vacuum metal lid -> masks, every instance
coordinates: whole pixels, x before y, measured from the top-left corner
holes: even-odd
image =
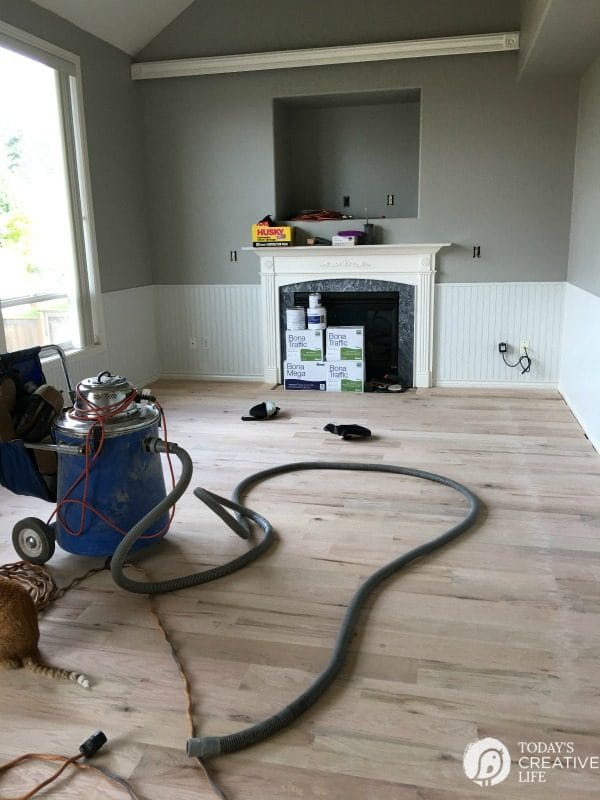
[[[108,410],[124,402],[135,390],[131,383],[125,378],[118,375],[113,375],[108,371],[104,371],[93,377],[85,379],[79,383],[75,407],[75,416],[78,411],[87,414],[93,409]],[[126,407],[122,412],[118,412],[115,416],[126,416],[135,411],[135,403]]]
[[[54,430],[77,436],[85,436],[91,427],[101,420],[105,431],[105,435],[109,437],[150,426],[157,422],[160,416],[158,408],[151,402],[138,402],[137,390],[126,378],[104,371],[97,375],[83,380],[78,384],[75,402],[72,409],[62,414],[54,423]]]

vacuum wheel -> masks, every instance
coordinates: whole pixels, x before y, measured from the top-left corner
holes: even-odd
[[[22,559],[33,564],[44,564],[51,558],[55,550],[55,537],[53,528],[38,518],[31,517],[20,520],[13,528],[12,539],[13,547]]]

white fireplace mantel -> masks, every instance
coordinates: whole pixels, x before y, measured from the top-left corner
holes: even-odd
[[[288,284],[337,278],[360,278],[409,284],[415,286],[414,383],[415,387],[430,387],[432,383],[435,257],[441,248],[450,246],[450,242],[430,244],[407,244],[361,245],[353,247],[303,246],[284,248],[243,248],[253,251],[260,259],[260,266],[264,344],[264,381],[271,384],[281,383],[281,351],[279,331],[279,288]]]

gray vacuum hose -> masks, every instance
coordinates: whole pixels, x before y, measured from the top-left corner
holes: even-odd
[[[215,580],[242,568],[257,558],[270,547],[274,539],[274,533],[271,523],[259,514],[234,502],[199,487],[193,492],[238,535],[244,539],[249,539],[250,527],[242,521],[248,519],[262,529],[264,536],[254,547],[235,559],[223,565],[197,573],[168,580],[152,582],[134,580],[125,574],[123,570],[131,548],[150,526],[175,504],[187,489],[192,476],[193,464],[189,454],[175,443],[166,443],[159,439],[150,439],[145,443],[148,451],[164,453],[168,452],[176,456],[181,463],[182,471],[174,487],[163,500],[134,525],[119,544],[111,559],[111,573],[114,580],[120,587],[132,592],[144,594],[167,593]],[[238,520],[231,516],[224,508],[229,508],[237,513]]]
[[[465,486],[449,478],[426,471],[391,465],[342,462],[299,462],[281,465],[250,475],[235,487],[230,501],[199,487],[194,494],[209,506],[232,530],[245,539],[249,537],[248,519],[255,522],[264,533],[264,537],[254,548],[225,565],[183,577],[159,582],[135,582],[122,573],[130,548],[151,524],[176,502],[188,486],[192,472],[192,463],[188,454],[176,445],[154,440],[148,446],[156,452],[173,452],[182,463],[182,472],[176,486],[162,502],[130,530],[113,555],[111,566],[112,575],[118,585],[131,591],[143,593],[162,593],[210,581],[239,569],[262,554],[272,543],[274,536],[273,527],[265,518],[240,504],[241,497],[252,486],[277,475],[304,470],[333,470],[389,473],[415,477],[444,485],[462,494],[469,501],[469,510],[463,519],[440,535],[410,550],[377,570],[355,592],[345,613],[328,664],[307,689],[286,706],[268,718],[237,733],[224,736],[197,737],[188,739],[186,749],[188,756],[204,759],[237,751],[263,740],[290,724],[315,703],[331,684],[342,667],[357,624],[359,615],[368,597],[384,580],[419,558],[451,542],[474,524],[482,508],[479,499]],[[234,519],[224,508],[234,510],[239,518]]]
[[[481,510],[481,504],[478,498],[462,484],[440,475],[426,471],[391,465],[339,462],[297,462],[268,469],[250,476],[238,485],[232,495],[235,501],[251,486],[276,475],[303,470],[341,470],[392,473],[420,478],[445,485],[461,493],[469,502],[470,507],[466,516],[458,523],[439,536],[413,549],[393,560],[375,572],[361,585],[352,598],[341,623],[329,662],[309,687],[290,703],[270,717],[237,733],[219,737],[211,736],[188,739],[186,749],[188,756],[204,759],[237,751],[263,740],[293,722],[319,699],[334,680],[343,665],[353,636],[360,612],[367,598],[379,584],[406,565],[452,541],[472,526]]]

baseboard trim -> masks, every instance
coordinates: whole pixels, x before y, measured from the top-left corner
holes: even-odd
[[[553,382],[537,382],[515,381],[497,382],[499,381],[449,381],[443,380],[434,382],[435,388],[479,388],[502,389],[524,389],[554,391],[558,390],[557,384]]]
[[[231,382],[253,382],[265,384],[264,375],[252,375],[248,376],[215,374],[183,373],[177,373],[171,372],[169,373],[162,373],[159,379],[164,379],[202,381]]]
[[[558,388],[559,393],[582,429],[586,437],[596,451],[596,452],[600,454],[600,441],[595,440],[589,433],[584,422],[571,402],[567,393],[565,393],[562,389]]]
[[[145,387],[149,385],[157,382],[161,377],[161,375],[155,375],[153,376],[137,382],[139,387],[145,388]]]

